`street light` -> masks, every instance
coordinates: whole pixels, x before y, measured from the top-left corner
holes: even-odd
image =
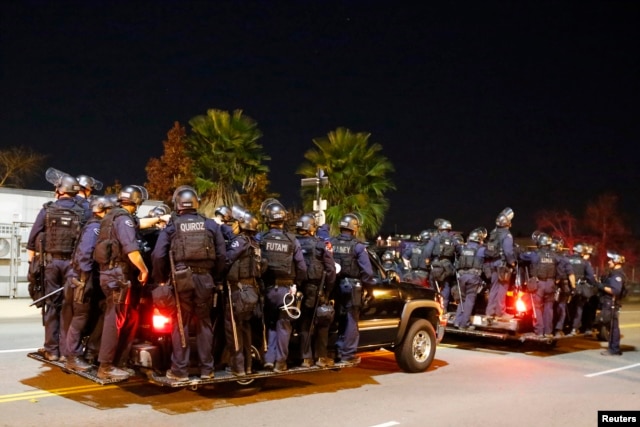
[[[301,179],[301,187],[312,186],[316,186],[316,199],[313,208],[316,213],[317,211],[316,217],[317,221],[317,225],[320,226],[325,223],[325,216],[324,212],[327,207],[327,203],[326,199],[320,199],[320,187],[323,186],[328,185],[329,181],[327,176],[325,176],[323,169],[319,169],[315,177],[311,178],[305,178]]]

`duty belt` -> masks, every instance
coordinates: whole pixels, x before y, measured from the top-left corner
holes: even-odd
[[[205,268],[189,267],[194,274],[209,274],[210,272],[210,270]]]
[[[50,253],[46,254],[46,255],[48,259],[65,260],[70,260],[71,258],[71,254],[48,254]]]
[[[482,272],[482,270],[477,268],[471,268],[469,269],[461,269],[460,272],[461,274],[465,274],[480,275]]]

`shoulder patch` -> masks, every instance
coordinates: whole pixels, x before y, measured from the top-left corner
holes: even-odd
[[[100,234],[100,228],[95,228],[93,231],[93,233],[97,236],[101,235]]]
[[[230,246],[233,248],[239,247],[240,244],[239,243],[237,240],[234,240],[231,244]]]
[[[616,276],[615,279],[617,282],[622,282],[622,278],[620,276]]]
[[[132,220],[131,219],[127,219],[125,222],[125,224],[129,227],[134,228],[135,226]]]

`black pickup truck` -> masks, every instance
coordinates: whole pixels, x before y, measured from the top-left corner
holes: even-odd
[[[406,372],[421,372],[426,370],[433,361],[437,345],[443,338],[446,322],[443,312],[441,296],[434,290],[410,283],[401,282],[396,276],[389,274],[383,269],[379,257],[369,249],[370,258],[376,274],[376,284],[363,287],[363,302],[359,324],[360,335],[359,351],[371,351],[381,349],[393,351],[399,367]],[[224,308],[213,309],[215,335],[214,358],[217,364],[214,378],[200,379],[197,360],[193,360],[193,372],[187,381],[173,381],[166,378],[165,373],[170,366],[171,346],[169,319],[162,319],[154,308],[149,295],[142,299],[140,307],[140,324],[137,337],[129,356],[129,367],[152,383],[163,386],[197,388],[201,385],[215,383],[233,383],[240,388],[259,389],[264,381],[270,377],[354,366],[358,363],[336,362],[333,366],[321,367],[296,367],[295,360],[285,372],[274,372],[263,369],[264,342],[261,321],[256,321],[253,355],[253,372],[239,379],[226,370],[224,334],[221,312]],[[84,372],[66,370],[64,363],[46,360],[39,352],[27,354],[30,358],[61,367],[65,371],[76,374],[101,384],[112,383],[117,381],[98,379],[96,367]],[[338,330],[336,321],[329,340],[334,343]],[[295,329],[290,345],[297,345]],[[195,337],[189,337],[190,345],[195,346]],[[298,353],[292,350],[290,354]]]

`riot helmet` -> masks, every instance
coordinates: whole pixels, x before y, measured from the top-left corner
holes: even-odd
[[[312,213],[306,213],[301,216],[296,223],[296,229],[299,231],[304,231],[311,235],[315,235],[316,229],[317,229],[315,217]]]
[[[217,207],[214,213],[215,216],[220,218],[220,219],[223,223],[227,223],[232,221],[233,217],[232,214],[232,210],[228,207],[223,205],[218,207]]]
[[[439,231],[450,230],[452,229],[452,225],[450,221],[449,221],[445,219],[439,218],[434,221],[434,225],[436,226]]]
[[[395,257],[393,251],[388,250],[384,252],[381,258],[383,262],[386,261],[391,262],[395,260]]]
[[[339,226],[340,230],[344,229],[349,230],[353,232],[353,234],[357,234],[360,224],[358,217],[353,213],[348,213],[343,216],[339,222]]]
[[[118,202],[121,204],[129,204],[139,206],[144,202],[143,193],[140,188],[145,188],[135,185],[128,185],[123,187],[118,194]]]
[[[175,190],[173,196],[174,210],[178,211],[178,212],[186,210],[197,210],[199,206],[200,200],[196,191],[192,187],[188,186],[182,186]]]
[[[480,228],[476,228],[469,233],[468,240],[473,242],[482,243],[483,241],[486,237],[486,229]]]
[[[142,200],[141,204],[145,201],[149,199],[149,197],[148,190],[143,186],[137,185],[133,185],[133,187],[137,188],[140,192]]]
[[[531,237],[532,241],[537,244],[539,236],[543,234],[541,231],[537,230],[536,230],[532,233]]]
[[[80,186],[76,178],[69,175],[61,177],[58,186],[57,184],[56,192],[60,194],[66,194],[71,196],[75,196],[80,190]]]
[[[536,242],[538,247],[550,247],[552,242],[552,239],[548,234],[544,233],[540,233],[537,238],[537,242]]]
[[[430,230],[424,230],[422,231],[421,231],[418,237],[418,241],[423,242],[427,242],[432,236],[432,231]]]
[[[562,239],[558,238],[553,238],[551,242],[551,249],[555,252],[561,252],[563,249],[564,242]]]
[[[499,227],[509,227],[512,225],[511,222],[514,216],[514,212],[511,208],[507,207],[508,208],[503,209],[498,215],[496,219],[496,225]]]
[[[96,179],[87,175],[81,174],[76,177],[80,186],[84,189],[89,191],[100,190],[103,188],[103,183]]]
[[[573,250],[575,254],[583,255],[587,254],[586,245],[582,243],[576,243],[578,244],[574,245]]]
[[[270,204],[265,208],[265,219],[268,224],[282,223],[286,220],[287,212],[283,205],[279,202],[275,202]]]
[[[621,265],[625,263],[625,257],[613,251],[608,250],[607,253],[607,258],[615,264],[619,264]]]
[[[259,223],[258,219],[252,214],[248,212],[246,212],[243,217],[242,220],[238,220],[239,227],[242,231],[246,231],[257,232]]]
[[[171,213],[171,209],[168,205],[164,204],[160,204],[150,210],[147,216],[151,218],[159,218],[163,216]]]
[[[93,213],[97,213],[104,212],[105,210],[113,208],[115,204],[112,197],[104,196],[92,197],[89,205]]]

